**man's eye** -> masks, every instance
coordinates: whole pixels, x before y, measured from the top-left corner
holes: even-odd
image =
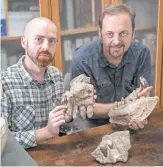
[[[128,33],[126,32],[121,32],[120,35],[122,37],[124,37],[128,35]]]
[[[35,38],[36,42],[40,43],[44,40],[42,38],[38,37],[39,38]]]
[[[113,37],[113,33],[111,32],[109,32],[105,35],[110,38]]]
[[[58,42],[56,38],[50,38],[49,41],[49,43],[54,44],[56,44]]]
[[[53,44],[57,43],[57,40],[55,39],[49,39],[49,43],[53,43]]]

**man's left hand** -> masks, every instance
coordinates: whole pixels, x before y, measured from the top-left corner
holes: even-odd
[[[133,120],[129,123],[129,128],[136,130],[141,129],[143,129],[145,125],[147,125],[148,122],[146,118],[145,120],[141,121]]]

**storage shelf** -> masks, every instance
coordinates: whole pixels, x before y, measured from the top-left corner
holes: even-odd
[[[140,31],[143,30],[141,31],[145,30],[143,31],[153,30],[157,28],[155,27],[139,27],[134,29],[137,31]]]
[[[79,34],[85,33],[94,32],[98,30],[98,27],[90,27],[86,28],[82,28],[74,29],[69,30],[61,31],[61,36],[65,36]],[[21,36],[1,36],[1,40],[3,41],[12,40],[17,40],[21,39]],[[139,28],[134,29],[137,31],[145,30],[146,31],[156,29],[156,27],[141,27]]]
[[[61,36],[65,36],[79,34],[85,33],[94,32],[98,30],[98,27],[89,27],[87,28],[82,28],[67,30],[61,31]],[[146,31],[156,29],[156,27],[141,27],[134,29],[137,31],[145,30]]]
[[[97,31],[98,29],[98,27],[90,27],[86,28],[82,28],[67,30],[61,31],[61,36],[71,35],[84,33]]]
[[[3,41],[12,40],[20,40],[21,38],[21,36],[1,36],[1,40]]]

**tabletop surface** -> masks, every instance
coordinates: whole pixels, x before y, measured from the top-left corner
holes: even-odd
[[[88,129],[83,131],[60,137],[56,137],[55,139],[51,139],[47,141],[43,142],[35,148],[31,148],[27,150],[31,157],[36,161],[38,165],[42,166],[57,166],[55,165],[62,166],[97,166],[103,165],[96,161],[91,154],[99,144],[101,142],[103,135],[110,134],[115,131],[110,123],[108,124],[94,128]],[[111,165],[133,166],[131,165],[138,166],[155,166],[163,165],[163,112],[155,112],[150,116],[148,125],[143,129],[138,131],[134,134],[130,134],[131,144],[131,148],[129,151],[128,161],[126,163],[120,162],[115,163],[117,164],[104,164],[108,166]]]

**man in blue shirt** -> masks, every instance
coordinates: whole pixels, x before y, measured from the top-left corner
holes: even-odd
[[[151,72],[150,63],[150,52],[148,48],[134,41],[133,40],[135,28],[135,14],[126,6],[122,4],[118,5],[113,5],[106,7],[100,17],[99,22],[99,37],[100,39],[92,43],[81,46],[76,52],[75,56],[73,57],[71,69],[71,79],[81,74],[85,74],[91,78],[91,82],[94,86],[96,90],[97,94],[97,98],[94,107],[94,112],[93,119],[89,119],[89,122],[94,126],[100,125],[108,122],[108,114],[109,110],[115,106],[114,101],[120,101],[122,97],[126,98],[132,91],[140,86],[140,82],[139,77],[142,76],[147,80],[150,85],[151,81],[150,78]],[[144,128],[144,125],[147,124],[147,120],[140,122],[134,121],[129,124],[129,128],[135,129]],[[147,95],[151,91],[152,87],[148,87],[144,89],[138,89],[138,96]]]

